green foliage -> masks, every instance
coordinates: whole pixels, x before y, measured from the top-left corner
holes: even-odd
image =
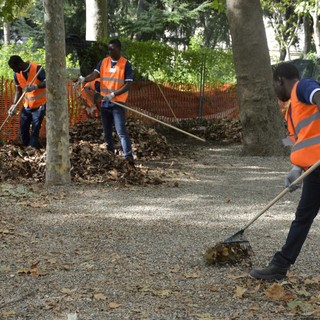
[[[201,47],[200,42],[192,38],[190,49],[182,50],[175,49],[165,44],[155,41],[136,42],[127,41],[123,41],[125,54],[131,62],[135,71],[135,78],[142,77],[161,82],[196,83],[200,82],[201,72],[202,74],[205,67],[205,82],[209,82],[214,83],[218,82],[223,83],[227,82],[230,83],[235,82],[235,73],[232,56],[231,52],[227,52],[222,50],[213,50],[209,48]]]
[[[16,18],[18,14],[30,4],[30,0],[1,0],[0,5],[0,18],[3,18],[5,22],[10,22],[15,18]]]
[[[133,41],[126,39],[122,39],[123,51],[123,55],[131,61],[135,72],[135,79],[148,79],[159,82],[192,83],[198,84],[201,79],[201,75],[205,74],[204,82],[213,83],[235,83],[235,72],[231,52],[220,50],[214,50],[201,46],[202,39],[191,38],[190,43],[190,48],[187,50],[179,50],[157,41]],[[6,63],[11,55],[20,55],[26,61],[35,61],[45,66],[45,53],[44,49],[39,49],[35,50],[32,39],[29,39],[27,44],[14,44],[2,47],[0,51],[0,76],[7,78],[12,78],[12,71]],[[97,63],[107,54],[107,46],[108,40],[88,44],[82,54],[81,74],[86,75],[92,72]],[[79,66],[78,62],[69,55],[66,60],[68,68],[74,68]]]
[[[226,0],[213,0],[211,4],[211,7],[215,10],[219,11],[220,12],[225,12],[226,10]]]

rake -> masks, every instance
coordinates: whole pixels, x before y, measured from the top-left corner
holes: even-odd
[[[314,164],[279,194],[272,200],[254,217],[250,220],[248,224],[234,234],[223,241],[216,244],[215,246],[208,248],[205,254],[205,259],[210,263],[221,263],[238,262],[243,259],[251,255],[253,251],[249,241],[245,238],[244,233],[252,224],[281,198],[290,191],[290,187],[294,185],[298,184],[307,176],[320,166],[320,160],[319,160]]]

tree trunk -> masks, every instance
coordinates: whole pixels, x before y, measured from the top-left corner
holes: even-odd
[[[108,33],[108,0],[86,0],[86,41],[96,41],[100,39],[108,38],[109,34]]]
[[[6,22],[3,23],[4,40],[4,45],[9,45],[10,43],[10,23]]]
[[[227,0],[227,13],[232,39],[232,46],[237,77],[237,89],[240,112],[240,119],[242,124],[243,140],[243,153],[251,155],[284,155],[286,151],[282,144],[282,139],[285,135],[285,131],[282,118],[273,87],[269,53],[265,31],[262,16],[262,10],[259,0]]]
[[[316,4],[316,6],[315,11],[311,12],[311,15],[313,20],[313,24],[314,40],[317,56],[320,56],[320,24],[319,17],[317,13],[318,9],[318,5]],[[317,1],[315,2],[317,3]]]
[[[305,14],[303,17],[303,21],[304,37],[304,41],[303,52],[305,58],[307,55],[311,50],[312,34],[312,30],[311,25],[310,18],[309,14]]]
[[[64,12],[64,0],[44,0],[45,24],[46,72],[47,96],[46,127],[46,136],[47,140],[46,153],[46,185],[54,185],[67,184],[71,182],[70,167],[69,144],[69,122],[67,98],[66,52],[65,47]]]

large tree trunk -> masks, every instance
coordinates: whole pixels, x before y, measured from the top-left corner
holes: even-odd
[[[108,38],[109,34],[108,33],[108,0],[86,0],[86,41],[96,41],[100,39]]]
[[[69,142],[69,122],[67,98],[67,82],[65,48],[64,10],[64,0],[44,0],[45,25],[46,72],[47,94],[46,129],[47,144],[46,149],[46,185],[53,185],[66,184],[71,182],[70,167]]]
[[[232,39],[232,46],[237,77],[237,88],[240,111],[240,118],[243,130],[243,153],[253,155],[281,155],[285,154],[285,149],[282,144],[282,139],[285,135],[285,131],[282,118],[273,87],[272,80],[272,70],[270,64],[270,59],[266,36],[263,22],[261,6],[259,0],[227,0],[227,13]]]

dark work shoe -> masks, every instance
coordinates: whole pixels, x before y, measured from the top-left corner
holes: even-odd
[[[135,162],[134,164],[134,160],[132,156],[129,156],[125,158],[125,160],[129,165],[134,166]]]
[[[252,269],[249,275],[254,278],[264,280],[280,280],[286,278],[286,275],[288,270],[289,269],[285,268],[278,267],[272,264],[269,264],[266,268],[260,269]]]

